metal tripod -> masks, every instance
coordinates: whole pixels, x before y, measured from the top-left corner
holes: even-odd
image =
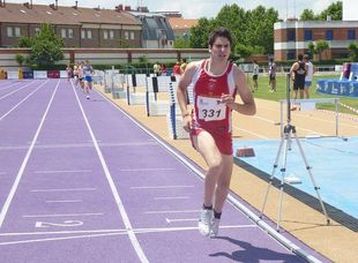
[[[317,185],[311,170],[311,168],[308,163],[301,144],[297,135],[295,126],[291,125],[291,114],[290,91],[290,73],[287,76],[287,84],[287,123],[284,127],[283,133],[273,167],[272,171],[267,188],[264,200],[262,209],[260,214],[260,218],[262,217],[267,201],[270,189],[273,183],[274,176],[278,166],[278,163],[282,153],[282,165],[280,169],[281,173],[279,203],[277,221],[276,230],[279,231],[280,227],[281,220],[282,214],[282,205],[285,181],[286,173],[287,161],[288,153],[291,149],[292,141],[292,137],[297,144],[300,154],[303,160],[305,166],[315,190],[322,209],[322,211],[326,218],[327,224],[331,223],[327,214],[325,206],[321,198],[319,191],[320,187]]]

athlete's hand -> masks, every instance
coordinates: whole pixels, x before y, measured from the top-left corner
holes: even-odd
[[[191,114],[186,114],[188,115],[183,116],[183,118],[182,125],[183,123],[183,128],[186,132],[190,132],[192,128],[192,118]]]
[[[228,94],[222,94],[221,97],[221,103],[227,104],[225,105],[231,109],[235,108],[234,107],[235,102],[234,101],[234,97],[232,95]]]

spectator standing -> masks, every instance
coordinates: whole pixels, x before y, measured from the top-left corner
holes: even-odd
[[[313,76],[315,69],[313,64],[310,59],[309,55],[305,54],[303,58],[304,62],[305,62],[307,70],[307,73],[305,77],[304,95],[305,100],[306,99],[309,99],[309,90],[312,84]]]
[[[275,63],[273,58],[270,58],[269,61],[269,84],[270,92],[276,92],[276,72],[277,68],[276,63]]]
[[[253,73],[252,77],[253,83],[253,87],[252,92],[257,91],[258,89],[258,81],[259,69],[259,65],[258,65],[256,60],[253,60]]]

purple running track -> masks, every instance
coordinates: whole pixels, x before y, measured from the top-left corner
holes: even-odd
[[[170,152],[117,108],[99,94],[92,92],[90,100],[86,100],[85,95],[66,80],[33,80],[27,88],[11,95],[0,107],[0,117],[39,86],[37,91],[13,111],[0,121],[1,140],[0,145],[0,246],[1,262],[189,262],[304,262],[304,260],[286,249],[232,205],[227,204],[223,215],[219,238],[211,239],[201,236],[197,229],[197,219],[202,198],[203,182],[197,175]],[[307,252],[325,263],[329,261],[313,251]],[[292,241],[307,249],[304,245],[290,237]],[[12,88],[18,89],[21,85]]]

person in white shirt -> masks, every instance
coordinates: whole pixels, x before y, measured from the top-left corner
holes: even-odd
[[[258,91],[258,79],[259,71],[259,67],[256,61],[256,60],[251,61],[253,62],[253,71],[252,75],[253,83],[253,88],[252,92],[254,92],[254,90]]]
[[[309,56],[306,53],[303,58],[306,65],[307,70],[305,78],[304,94],[304,98],[307,99],[309,99],[309,88],[311,87],[312,83],[313,75],[315,71],[314,66],[310,60]]]
[[[86,97],[89,101],[90,97],[89,94],[92,89],[92,82],[93,80],[92,75],[94,71],[92,66],[91,65],[87,59],[83,68],[83,72],[85,84],[84,88],[85,88],[84,90],[87,96]]]

